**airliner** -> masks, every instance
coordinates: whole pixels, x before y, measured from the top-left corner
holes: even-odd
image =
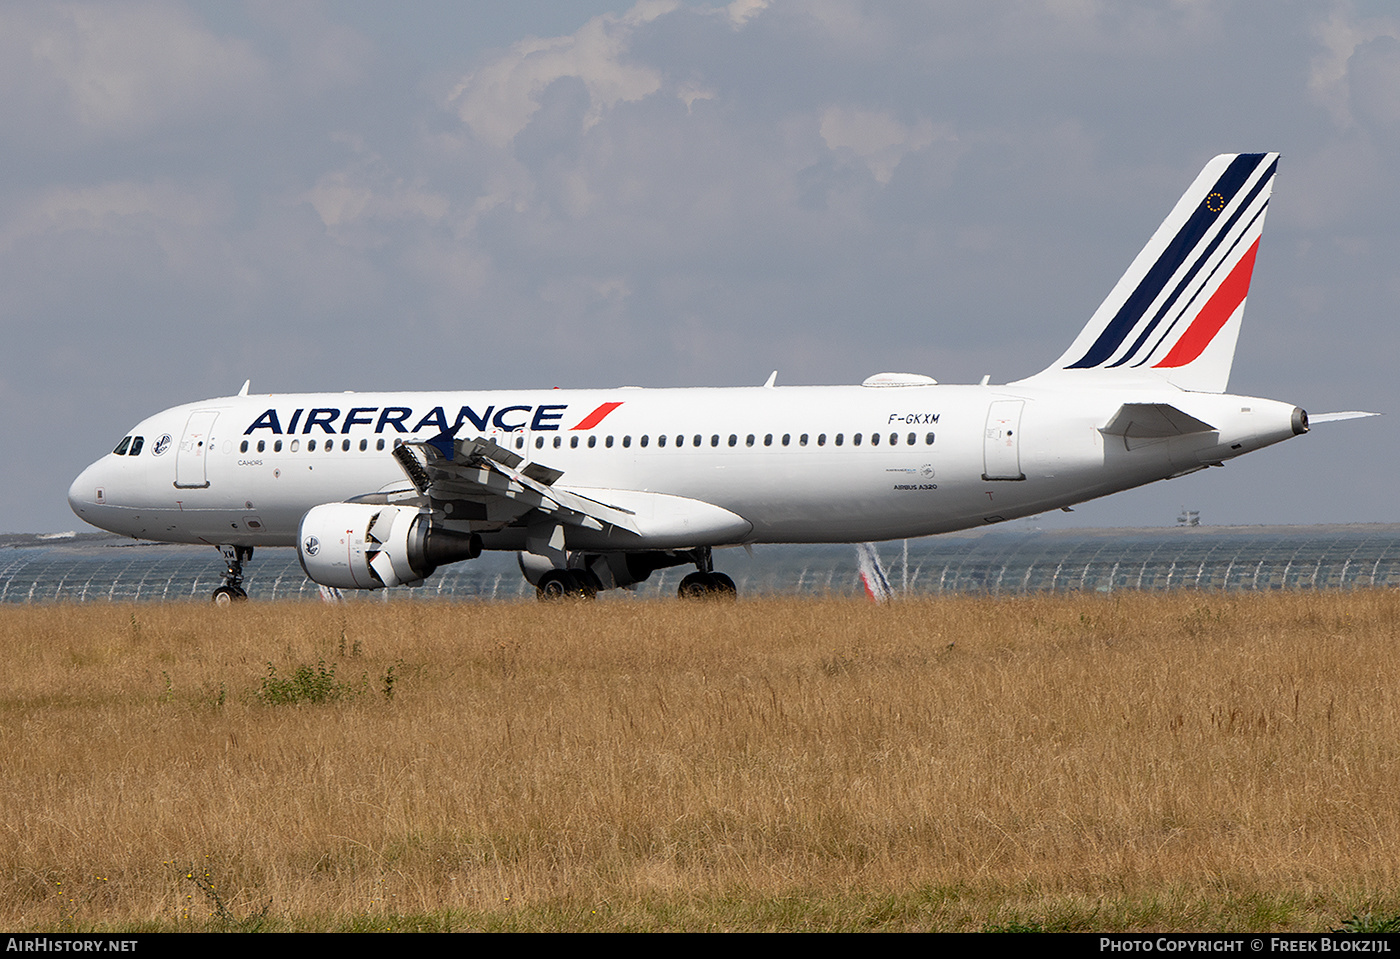
[[[1226,388],[1278,159],[1267,153],[1218,155],[1204,168],[1065,352],[1044,371],[1006,384],[945,385],[918,373],[879,373],[851,386],[777,386],[775,373],[760,387],[712,388],[252,394],[247,382],[238,394],[174,407],[143,420],[72,483],[68,500],[79,518],[105,530],[152,541],[211,544],[222,552],[227,571],[212,598],[222,603],[242,599],[244,567],[257,547],[294,547],[309,579],[340,591],[419,585],[444,564],[473,559],[484,550],[515,551],[523,574],[543,598],[582,597],[637,584],[662,568],[694,565],[677,588],[681,597],[733,596],[734,581],[713,567],[714,549],[772,543],[855,543],[924,536],[1024,517],[1206,468],[1309,431],[1309,415],[1288,402],[1226,394]],[[1351,412],[1314,417],[1313,423],[1374,414]]]

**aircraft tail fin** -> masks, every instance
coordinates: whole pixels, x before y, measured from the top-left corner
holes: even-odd
[[[1097,378],[1143,382],[1166,382],[1187,390],[1223,393],[1227,385],[1257,249],[1277,167],[1278,153],[1226,154],[1215,157],[1203,169],[1065,353],[1055,363],[1032,379]]]

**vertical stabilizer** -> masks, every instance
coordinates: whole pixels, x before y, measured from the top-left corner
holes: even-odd
[[[1207,164],[1068,349],[1053,365],[1032,379],[1087,378],[1169,383],[1187,390],[1219,393],[1226,389],[1252,271],[1278,161],[1278,153],[1220,155]]]

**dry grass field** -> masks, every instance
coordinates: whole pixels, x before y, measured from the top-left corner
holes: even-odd
[[[102,605],[0,608],[0,927],[12,930],[548,930],[1322,930],[1400,915],[1400,594],[1376,591],[1278,594],[1170,594],[910,601],[881,606],[850,600],[465,604]]]

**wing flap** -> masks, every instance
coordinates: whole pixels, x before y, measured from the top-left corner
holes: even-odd
[[[549,513],[562,523],[599,531],[612,527],[638,534],[632,511],[555,485],[564,472],[540,463],[525,464],[524,458],[488,438],[458,440],[448,432],[422,442],[403,443],[392,453],[419,495],[427,496],[432,507],[453,519],[503,526],[534,509]]]

